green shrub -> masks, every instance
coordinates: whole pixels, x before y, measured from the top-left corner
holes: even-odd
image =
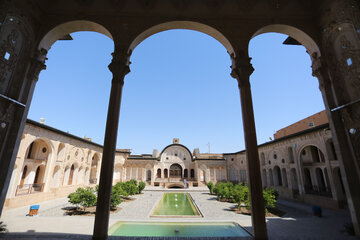
[[[241,203],[245,203],[248,200],[249,196],[249,191],[248,187],[243,185],[238,184],[233,187],[233,189],[232,193],[234,200],[234,202],[238,204],[240,207]]]
[[[121,193],[122,189],[118,187],[114,186],[113,185],[112,190],[110,201],[110,205],[111,209],[115,209],[117,205],[118,206],[122,201],[121,200]]]
[[[83,188],[78,188],[75,192],[71,193],[68,195],[69,201],[72,204],[79,206],[79,205],[83,207],[85,211],[85,207],[88,207],[93,206],[96,204],[97,200],[97,198],[95,194],[94,195],[94,190],[90,187],[89,187],[85,189]]]
[[[130,184],[134,184],[136,187],[138,184],[137,180],[133,179],[132,179],[128,181]]]
[[[133,180],[128,181],[123,184],[123,188],[128,194],[129,195],[134,195],[138,193],[138,190],[137,181],[132,179]]]
[[[143,189],[144,190],[146,186],[146,183],[142,181],[140,183],[139,181],[138,188],[138,193],[141,193]]]
[[[210,194],[214,194],[213,189],[214,191],[214,185],[211,181],[207,183],[207,186],[210,192]]]
[[[278,191],[275,190],[275,189],[267,187],[268,188],[263,189],[276,197],[274,198],[277,200],[279,195]]]
[[[125,197],[129,196],[129,194],[125,189],[125,183],[121,182],[119,182],[115,185],[114,186],[114,187],[121,197]]]
[[[251,206],[250,199],[249,187],[244,184],[234,184],[230,182],[218,182],[213,188],[213,193],[217,195],[217,200],[225,200],[231,202],[237,203],[239,207],[244,204],[249,210]],[[278,194],[276,190],[269,188],[263,189],[263,194],[265,209],[266,213],[268,208],[274,208]],[[208,188],[210,189],[212,184],[208,184]]]
[[[270,189],[264,189],[263,192],[264,204],[266,212],[267,210],[267,209],[271,208],[275,208],[276,198],[275,192]]]

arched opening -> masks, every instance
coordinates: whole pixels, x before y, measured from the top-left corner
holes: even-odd
[[[283,168],[282,171],[282,175],[283,185],[284,187],[288,187],[287,173],[285,168]]]
[[[60,168],[60,166],[56,166],[54,169],[52,178],[52,182],[51,186],[52,188],[56,188],[60,186],[60,171],[61,173]]]
[[[21,188],[25,183],[25,180],[27,176],[27,167],[25,164],[25,166],[22,173],[21,178],[19,186],[20,185]]]
[[[92,158],[91,165],[90,175],[90,179],[89,180],[91,184],[97,184],[98,180],[98,168],[100,167],[99,164],[99,159],[100,159],[98,154],[96,153],[95,153]]]
[[[293,148],[291,147],[286,148],[288,149],[288,155],[289,163],[294,163],[294,161]]]
[[[159,169],[161,168],[157,169],[157,176],[155,177],[160,178],[161,178],[161,169]]]
[[[280,168],[277,166],[275,166],[274,169],[274,182],[275,186],[281,186],[283,185],[282,180]]]
[[[64,143],[60,143],[57,156],[57,161],[63,161],[65,158],[65,145]]]
[[[323,172],[321,168],[316,168],[315,170],[317,182],[317,190],[320,192],[325,192],[326,187],[324,177]]]
[[[184,169],[184,178],[188,178],[188,169]]]
[[[164,178],[168,178],[168,169],[164,169]]]
[[[73,164],[70,169],[69,176],[68,180],[67,185],[72,185],[73,181],[74,174],[75,168]]]
[[[195,178],[195,173],[194,169],[191,169],[190,172],[190,178],[193,179]]]
[[[266,171],[264,168],[262,171],[262,184],[263,188],[267,187],[267,176]]]
[[[272,169],[269,169],[269,174],[270,186],[274,186],[274,182],[273,173]]]
[[[147,181],[151,181],[151,170],[147,170]]]
[[[313,184],[311,174],[309,169],[308,168],[304,168],[305,186],[304,185],[305,190],[307,193],[312,191],[314,190],[313,188]]]
[[[89,182],[90,174],[89,168],[87,167],[85,171],[85,177],[84,182],[87,183]]]
[[[260,156],[261,165],[264,166],[265,164],[265,154],[262,152]]]
[[[136,47],[143,41],[147,38],[157,33],[169,30],[179,29],[183,29],[192,30],[204,33],[214,38],[224,46],[230,55],[234,53],[234,50],[229,40],[220,32],[214,28],[210,26],[201,23],[188,21],[171,21],[173,22],[168,22],[157,25],[150,28],[146,30],[137,36],[133,41],[130,46],[129,52],[133,52]]]
[[[33,184],[38,184],[39,182],[40,170],[40,166],[38,166],[36,170],[34,179]]]
[[[300,157],[302,164],[321,163],[325,162],[325,158],[324,155],[320,149],[313,145],[310,145],[302,149]]]
[[[182,176],[182,167],[178,164],[172,164],[170,167],[170,177],[175,178],[181,178]]]
[[[99,24],[98,24],[94,22],[81,20],[76,20],[78,21],[72,21],[61,24],[57,26],[47,33],[42,39],[40,43],[38,48],[39,50],[44,49],[48,51],[52,46],[55,42],[67,35],[75,32],[88,31],[100,33],[112,39],[112,36],[110,32],[105,28]]]
[[[297,176],[295,167],[294,169],[293,167],[290,171],[291,183],[291,187],[294,193],[295,195],[295,193],[298,194],[299,192],[298,193],[299,189]]]
[[[51,156],[51,150],[52,152],[50,145],[46,142],[49,142],[43,139],[37,139],[30,144],[26,151],[26,160],[27,162],[36,163],[33,161],[44,161],[45,164]]]
[[[200,175],[199,179],[201,182],[205,182],[205,178],[206,180],[205,175],[205,170],[199,170],[200,172],[199,177]]]

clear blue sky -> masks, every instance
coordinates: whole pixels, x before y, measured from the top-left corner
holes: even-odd
[[[167,145],[172,143],[173,137],[180,138],[180,142],[192,150],[198,146],[201,152],[208,152],[207,142],[210,142],[211,152],[218,153],[239,151],[244,149],[244,144],[239,93],[236,80],[230,77],[230,59],[224,47],[212,37],[199,32],[187,30],[171,30],[154,35],[145,40],[135,49],[131,57],[131,73],[126,76],[123,92],[117,148],[130,148],[134,154],[151,153],[153,149],[161,150]],[[106,66],[110,63],[113,49],[112,40],[98,33],[83,32],[72,34],[74,41],[57,41],[48,52],[47,70],[42,72],[36,87],[28,118],[38,121],[41,117],[46,118],[46,124],[81,137],[86,136],[92,138],[94,142],[103,144],[107,110],[112,75]],[[249,52],[255,70],[251,77],[251,81],[257,133],[258,143],[265,143],[279,129],[324,109],[323,103],[317,80],[311,76],[311,60],[303,46],[288,46],[281,44],[288,36],[271,33],[258,36],[251,41]]]

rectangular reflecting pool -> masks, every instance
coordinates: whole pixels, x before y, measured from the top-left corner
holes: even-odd
[[[194,222],[190,223],[176,222],[118,222],[112,226],[109,231],[109,235],[114,236],[142,237],[202,237],[247,237],[251,238],[250,234],[236,223],[232,222],[199,222],[201,223]]]
[[[192,216],[197,217],[201,217],[201,214],[200,214],[191,197],[188,193],[164,193],[161,200],[160,201],[156,207],[152,215],[152,217],[159,217],[163,216],[170,217],[180,217],[184,216],[187,217]]]

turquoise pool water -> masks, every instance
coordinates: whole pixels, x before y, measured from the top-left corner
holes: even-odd
[[[200,215],[193,203],[191,197],[186,193],[164,193],[162,198],[158,204],[153,214],[153,216],[200,216]]]
[[[159,222],[118,222],[112,226],[109,231],[109,235],[114,236],[133,236],[144,237],[142,236],[157,237],[175,236],[182,237],[250,237],[250,234],[242,228],[237,224],[232,222],[200,223],[193,223]]]

